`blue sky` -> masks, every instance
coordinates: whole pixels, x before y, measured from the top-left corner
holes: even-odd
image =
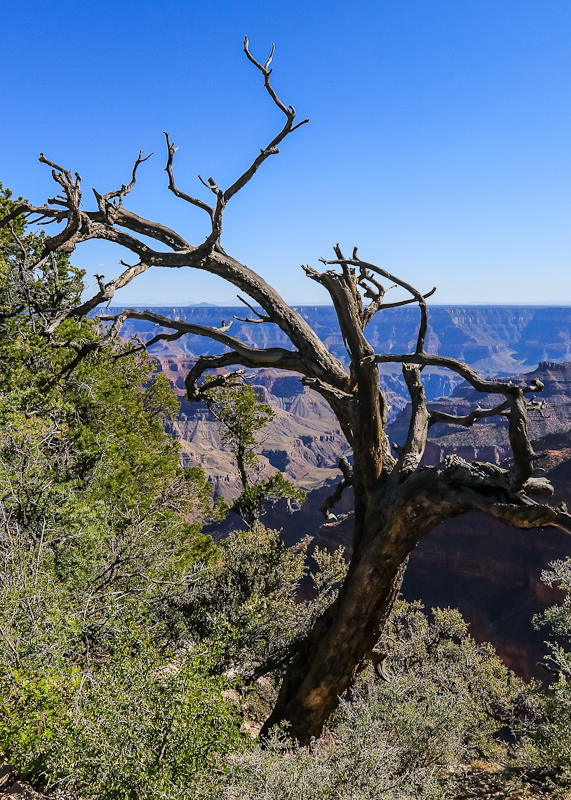
[[[3,7],[0,38],[1,100],[0,181],[38,204],[55,193],[48,168],[37,162],[39,152],[83,175],[85,206],[91,207],[91,186],[106,192],[126,181],[139,148],[156,154],[141,168],[139,182],[126,205],[136,212],[174,227],[197,245],[206,232],[204,213],[171,196],[166,186],[164,129],[180,148],[175,165],[178,184],[191,193],[202,193],[197,172],[228,186],[283,123],[240,47],[247,32],[254,55],[265,60],[272,42],[276,43],[273,83],[283,100],[312,121],[291,136],[226,210],[223,244],[229,253],[263,274],[291,302],[326,302],[322,288],[305,278],[298,264],[317,264],[337,241],[425,290],[437,285],[436,303],[571,303],[571,60],[571,4],[566,0],[421,0],[244,2],[175,0],[165,2],[33,0]],[[149,272],[116,298],[119,302],[156,303],[228,302],[236,295],[231,286],[192,270]],[[74,263],[112,278],[126,254],[110,244],[88,243],[75,251]]]

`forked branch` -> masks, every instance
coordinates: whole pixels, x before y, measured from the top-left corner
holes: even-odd
[[[323,260],[323,263],[328,265],[337,264],[341,265],[345,273],[349,266],[359,269],[361,275],[365,276],[368,274],[375,273],[403,288],[411,294],[413,298],[407,302],[418,302],[421,313],[421,320],[417,340],[416,353],[424,353],[424,349],[428,325],[428,311],[425,296],[410,284],[385,270],[371,263],[361,260],[358,256],[358,250],[355,246],[351,259],[339,258],[335,260]],[[435,288],[426,295],[427,297],[434,293]],[[379,307],[374,309],[374,314],[381,306]],[[407,304],[401,302],[399,305]],[[394,303],[392,307],[397,307]],[[386,290],[383,289],[383,295]]]
[[[260,153],[248,169],[224,192],[225,203],[244,186],[253,176],[262,163],[270,156],[279,153],[278,145],[292,132],[310,121],[305,119],[295,125],[296,110],[292,105],[287,106],[282,102],[271,85],[270,78],[272,71],[270,67],[274,52],[273,44],[270,55],[264,65],[257,61],[250,53],[247,35],[244,40],[244,51],[247,57],[262,74],[264,78],[264,86],[275,104],[285,115],[286,121],[282,129]]]
[[[105,302],[109,304],[116,291],[126,285],[138,275],[146,271],[150,266],[141,262],[131,266],[121,261],[121,264],[126,267],[122,274],[106,283],[103,282],[103,276],[95,275],[99,286],[99,290],[92,298],[77,306],[65,310],[54,319],[46,328],[46,335],[52,336],[63,321],[72,317],[81,318],[85,316],[99,305]]]
[[[420,366],[440,366],[450,369],[463,377],[480,392],[492,394],[504,394],[509,408],[509,437],[514,459],[513,476],[513,489],[518,492],[533,473],[533,462],[542,456],[534,452],[529,436],[527,414],[527,406],[524,395],[531,392],[542,392],[543,384],[537,379],[533,379],[528,386],[521,388],[511,382],[484,379],[472,368],[459,360],[447,357],[418,352],[406,355],[388,354],[377,355],[369,360],[379,363],[401,363],[416,364]]]
[[[184,192],[177,187],[174,177],[173,165],[174,155],[177,149],[171,141],[167,132],[164,133],[167,145],[167,163],[165,168],[169,179],[169,188],[176,196],[197,207],[207,212],[210,216],[212,228],[211,232],[201,247],[203,251],[209,250],[219,244],[222,228],[222,219],[225,208],[230,199],[248,183],[267,158],[278,153],[278,145],[291,133],[310,120],[306,119],[294,125],[296,113],[292,105],[286,106],[280,99],[273,88],[270,81],[271,70],[269,66],[273,57],[274,49],[273,44],[270,56],[264,66],[251,55],[249,50],[248,37],[246,36],[244,42],[244,51],[247,57],[263,75],[265,88],[275,104],[287,116],[284,126],[265,148],[261,149],[259,154],[248,168],[224,191],[220,188],[215,180],[211,177],[206,181],[199,175],[200,182],[216,196],[216,204],[212,206],[205,202]]]
[[[140,164],[148,160],[154,154],[152,153],[143,158],[143,151],[140,150],[132,170],[131,181],[127,184],[123,184],[119,189],[111,191],[101,195],[94,189],[92,190],[97,201],[99,210],[107,218],[122,207],[124,197],[131,192],[136,183],[137,175],[137,171]]]
[[[429,427],[438,423],[457,425],[465,427],[470,427],[480,420],[494,416],[503,415],[508,410],[510,405],[509,401],[506,401],[490,409],[484,409],[479,406],[468,414],[463,416],[458,416],[435,410],[431,410],[429,414]]]
[[[67,210],[66,223],[64,230],[52,237],[47,239],[45,243],[44,254],[61,250],[65,252],[72,252],[74,245],[74,240],[84,219],[80,210],[81,196],[81,176],[77,173],[73,176],[70,170],[66,170],[62,167],[46,158],[43,153],[40,153],[39,161],[52,167],[52,177],[63,189],[64,195],[48,200],[48,203],[64,206]]]

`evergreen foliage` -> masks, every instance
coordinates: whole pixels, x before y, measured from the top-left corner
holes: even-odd
[[[291,659],[297,642],[301,640],[312,622],[333,600],[347,569],[342,549],[331,554],[315,550],[316,570],[310,575],[316,591],[312,599],[301,603],[297,597],[301,579],[308,573],[306,557],[309,538],[292,548],[286,548],[279,534],[259,524],[250,530],[231,533],[221,544],[212,562],[183,578],[186,588],[181,597],[180,610],[192,642],[196,644],[209,642],[212,650],[218,653],[217,671],[230,670],[247,683],[261,675],[272,673],[277,679],[281,668]]]
[[[77,303],[83,275],[72,267],[65,256],[42,258],[42,235],[28,232],[22,223],[0,239],[1,374],[0,391],[0,748],[21,776],[50,791],[58,789],[64,796],[108,798],[194,796],[191,786],[210,781],[225,750],[241,746],[236,711],[221,694],[228,682],[210,676],[212,656],[197,648],[181,651],[176,625],[168,614],[168,593],[198,559],[205,564],[216,552],[212,539],[199,532],[203,520],[220,515],[211,502],[211,487],[200,468],[181,469],[177,444],[164,434],[162,421],[176,412],[177,402],[165,376],[155,374],[152,360],[128,353],[125,347],[103,350],[96,347],[72,368],[75,338],[96,344],[104,334],[95,321],[68,322],[50,342],[38,334],[36,323],[49,305]],[[19,271],[35,277],[26,285],[14,278]],[[10,193],[0,193],[4,211],[10,210]]]
[[[571,783],[571,651],[568,646],[571,641],[571,558],[564,561],[558,561],[551,564],[551,570],[543,573],[542,580],[550,586],[555,585],[566,593],[561,603],[551,607],[534,620],[536,627],[549,626],[557,639],[548,643],[551,651],[547,659],[550,670],[556,674],[557,679],[550,688],[546,702],[547,724],[541,727],[537,735],[545,759],[554,764],[560,769],[560,779],[567,783]]]
[[[457,768],[482,758],[505,765],[532,763],[538,758],[525,733],[537,723],[542,709],[537,685],[528,686],[505,667],[490,645],[477,645],[467,632],[467,625],[456,610],[434,609],[429,617],[418,603],[410,604],[400,601],[396,606],[379,646],[385,659],[384,678],[369,667],[362,673],[352,692],[347,694],[331,722],[328,735],[308,748],[300,748],[288,739],[287,730],[276,731],[265,749],[255,748],[235,757],[228,781],[231,798],[278,800],[317,800],[387,798],[424,798],[455,797]],[[518,729],[519,745],[507,745],[492,736],[507,723]]]
[[[212,414],[221,424],[220,432],[222,441],[230,450],[234,458],[243,488],[241,495],[232,502],[230,510],[240,515],[252,527],[258,522],[267,503],[273,503],[283,496],[297,505],[302,505],[306,498],[305,491],[295,488],[279,471],[267,479],[256,478],[256,469],[259,463],[259,459],[255,451],[263,441],[262,431],[276,414],[261,398],[261,394],[256,391],[253,386],[242,378],[241,374],[238,370],[230,376],[225,376],[225,382],[220,386],[217,378],[206,379],[204,387],[206,403]]]

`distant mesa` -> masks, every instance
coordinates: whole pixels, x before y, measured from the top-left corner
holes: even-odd
[[[223,307],[233,307],[238,305],[233,303],[227,304],[222,304],[205,302],[195,303],[190,302],[188,303],[158,302],[146,303],[137,301],[135,302],[124,301],[121,306],[115,306],[114,308],[129,308],[144,309],[157,308],[166,309],[170,308],[175,309],[190,307],[210,307],[214,308]]]
[[[430,310],[427,351],[461,359],[486,375],[515,375],[534,369],[541,362],[571,361],[571,306],[484,306],[432,306]],[[419,319],[418,308],[410,306],[388,310],[375,316],[367,328],[367,337],[376,352],[395,353],[409,353],[415,342]],[[332,306],[299,306],[298,310],[325,343],[329,351],[343,362],[347,363],[347,353]],[[218,327],[222,319],[249,315],[236,311],[237,303],[226,305],[202,303],[193,305],[154,306],[161,314],[196,324]],[[174,342],[159,342],[152,349],[152,354],[163,357],[194,357],[224,353],[224,346],[204,337],[188,335]],[[253,324],[234,320],[231,333],[249,345],[257,348],[290,346],[284,333],[274,324]],[[126,340],[136,334],[145,342],[156,335],[157,330],[153,323],[127,319],[123,329],[123,336]],[[454,387],[442,372],[441,377],[433,378],[429,391],[431,399],[451,393]],[[402,381],[399,365],[384,365],[383,374],[389,376],[392,383]],[[127,306],[122,305],[106,310],[118,312]]]

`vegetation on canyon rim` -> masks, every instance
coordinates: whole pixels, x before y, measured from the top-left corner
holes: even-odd
[[[549,699],[508,672],[489,647],[474,644],[457,612],[436,610],[430,618],[418,607],[395,603],[408,554],[421,537],[446,517],[476,509],[519,527],[556,526],[571,530],[568,511],[536,503],[529,495],[550,493],[548,481],[532,477],[535,455],[528,438],[526,394],[542,388],[485,380],[459,361],[426,353],[427,312],[425,295],[384,270],[336,250],[335,270],[305,272],[329,289],[352,362],[349,373],[324,347],[309,326],[258,276],[228,256],[219,244],[224,206],[299,124],[271,87],[269,65],[256,62],[246,53],[263,75],[268,94],[287,118],[283,129],[230,188],[223,192],[211,178],[206,184],[216,197],[214,207],[177,189],[173,172],[174,147],[167,135],[169,189],[210,216],[211,232],[197,248],[166,227],[128,212],[122,203],[135,184],[138,158],[130,184],[97,197],[97,211],[82,210],[80,177],[46,160],[64,194],[40,208],[2,194],[0,345],[2,572],[0,616],[0,746],[19,771],[45,789],[77,797],[233,796],[306,797],[436,796],[446,792],[445,770],[477,756],[508,764],[549,764],[565,775],[571,768],[569,730],[571,665],[566,650],[552,647],[559,678]],[[201,533],[201,523],[226,513],[223,504],[213,504],[203,472],[180,469],[177,444],[164,435],[161,421],[177,410],[167,380],[154,375],[143,346],[119,344],[120,325],[129,317],[152,320],[174,332],[157,334],[154,341],[198,332],[227,346],[224,355],[200,358],[186,378],[188,398],[231,407],[233,372],[202,380],[205,372],[237,365],[282,367],[296,371],[329,402],[353,448],[354,464],[323,511],[327,515],[347,484],[356,492],[354,555],[348,569],[340,553],[314,552],[314,599],[296,604],[295,592],[305,572],[307,540],[292,550],[259,522],[259,497],[247,494],[244,510],[252,526],[218,546]],[[150,266],[204,268],[230,280],[263,308],[252,321],[278,323],[295,349],[255,350],[228,334],[228,326],[207,329],[134,310],[124,311],[104,329],[86,315]],[[440,421],[467,426],[493,414],[507,414],[514,461],[512,470],[452,459],[434,468],[419,468],[429,426]],[[362,333],[374,314],[386,307],[381,278],[403,286],[420,307],[421,321],[415,353],[376,356]],[[452,369],[482,392],[502,395],[501,404],[458,418],[427,411],[421,369],[434,363]],[[139,260],[82,302],[82,275],[69,264],[69,252],[93,236],[113,241],[136,253]],[[393,458],[386,435],[386,403],[378,387],[378,362],[401,361],[413,408],[408,440]],[[242,458],[244,492],[255,487],[246,471],[255,433],[265,418],[260,407],[249,430],[237,433],[237,465]],[[27,231],[22,217],[28,213],[66,224],[51,238]],[[262,751],[239,731],[243,713],[264,723],[267,747]],[[569,606],[567,601],[544,618],[560,635],[570,636]],[[570,591],[568,565],[557,565],[551,578]],[[295,492],[277,484],[263,487],[262,496]],[[502,725],[515,732],[512,743],[493,738]],[[171,250],[155,251],[134,234],[153,238]],[[222,423],[232,437],[232,413]]]

